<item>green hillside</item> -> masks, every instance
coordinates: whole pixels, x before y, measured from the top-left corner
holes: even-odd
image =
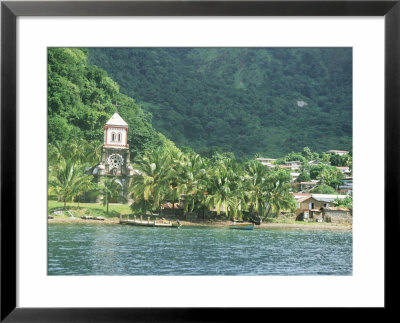
[[[102,69],[87,63],[88,50],[76,48],[49,48],[48,53],[48,139],[49,145],[53,145],[75,141],[82,143],[87,142],[100,145],[103,141],[104,131],[104,125],[116,110],[130,126],[128,137],[132,158],[149,148],[165,145],[175,146],[152,127],[152,118],[151,114],[142,110],[133,99],[119,92],[119,86]]]
[[[270,157],[280,157],[292,151],[299,151],[308,146],[314,151],[325,151],[331,149],[352,149],[352,48],[89,48],[89,63],[105,69],[112,79],[120,85],[121,92],[135,99],[142,108],[153,115],[153,127],[180,146],[187,146],[205,154],[213,147],[219,147],[224,151],[232,151],[239,157],[252,157],[257,153]]]

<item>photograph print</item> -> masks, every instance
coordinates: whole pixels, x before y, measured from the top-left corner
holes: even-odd
[[[351,47],[193,47],[65,48],[48,48],[48,190],[47,203],[48,275],[59,276],[347,276],[353,276],[353,91],[353,53]]]

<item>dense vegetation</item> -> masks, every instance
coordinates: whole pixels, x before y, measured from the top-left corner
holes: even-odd
[[[104,70],[95,66],[87,65],[87,50],[76,48],[49,48],[48,53],[48,141],[50,145],[67,142],[72,140],[85,142],[102,144],[105,124],[116,110],[128,124],[133,125],[129,128],[128,141],[133,157],[147,149],[157,147],[161,145],[174,145],[161,134],[155,131],[153,127],[151,114],[143,111],[132,98],[120,93],[118,84],[108,77]]]
[[[154,127],[182,148],[187,145],[203,156],[210,156],[216,150],[234,152],[237,158],[250,159],[257,153],[267,157],[278,158],[292,151],[300,151],[306,146],[315,151],[325,151],[331,149],[352,149],[352,48],[89,48],[89,62],[105,69],[121,87],[122,92],[136,99],[145,110],[152,113]]]
[[[315,191],[335,192],[343,176],[335,166],[352,166],[352,154],[343,156],[313,152],[308,146],[298,153],[292,151],[276,161],[276,167],[268,168],[252,158],[248,161],[241,161],[231,152],[222,152],[222,148],[201,149],[202,156],[189,147],[183,147],[180,151],[173,143],[152,127],[150,113],[143,111],[133,99],[119,92],[119,86],[99,67],[87,65],[87,49],[53,48],[48,51],[48,128],[49,196],[54,196],[66,206],[67,202],[78,201],[89,192],[100,196],[108,214],[110,200],[119,200],[121,195],[115,178],[109,178],[97,184],[87,170],[99,163],[103,138],[103,126],[116,110],[130,126],[128,140],[134,167],[139,173],[134,176],[130,189],[134,202],[131,207],[135,214],[159,210],[161,205],[166,202],[182,202],[185,213],[196,212],[204,215],[205,210],[214,210],[218,213],[222,212],[232,218],[239,218],[257,216],[261,219],[279,214],[282,209],[292,211],[297,207],[291,192],[296,190],[289,170],[279,167],[286,162],[296,160],[301,162],[300,175],[298,180],[320,180]],[[346,206],[352,201],[346,199]]]
[[[66,201],[78,200],[89,191],[94,191],[102,197],[108,211],[108,202],[110,198],[116,199],[119,193],[114,190],[118,188],[112,181],[105,181],[100,185],[93,184],[93,178],[84,171],[88,168],[99,164],[104,133],[103,127],[107,121],[118,108],[118,112],[128,123],[136,125],[129,128],[128,141],[133,158],[147,150],[159,147],[168,147],[172,150],[177,149],[172,142],[167,139],[161,134],[155,131],[151,124],[151,114],[142,111],[132,98],[120,93],[118,84],[108,77],[104,70],[87,64],[87,50],[76,48],[49,48],[48,53],[48,151],[49,173],[49,195],[54,195],[66,205]]]

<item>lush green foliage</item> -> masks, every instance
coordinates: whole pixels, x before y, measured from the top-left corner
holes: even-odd
[[[168,140],[161,134],[156,132],[152,126],[151,114],[143,111],[132,98],[120,93],[118,84],[108,77],[104,70],[87,64],[87,50],[76,48],[49,48],[48,53],[48,140],[50,144],[64,143],[74,139],[82,139],[87,142],[101,144],[103,140],[104,133],[103,126],[116,110],[126,122],[130,125],[128,137],[132,158],[147,149],[154,148],[161,145],[173,146],[173,143]],[[100,161],[99,157],[96,162]]]
[[[145,110],[153,113],[153,126],[180,146],[189,146],[202,155],[210,157],[210,147],[218,147],[224,151],[234,152],[236,157],[248,159],[258,153],[264,156],[278,158],[292,151],[298,151],[307,146],[316,151],[325,151],[331,149],[352,149],[352,48],[90,48],[89,53],[89,62],[105,69],[120,86],[122,92],[136,99]]]
[[[122,202],[124,201],[122,195],[121,197],[121,193],[123,189],[122,184],[118,179],[117,177],[105,177],[98,187],[98,191],[102,197],[103,206],[106,206],[106,212],[108,215],[109,208],[109,204],[111,200]]]
[[[324,184],[321,184],[312,190],[312,193],[319,194],[335,194],[336,192],[336,190],[332,187],[328,185]]]
[[[261,218],[265,218],[273,214],[279,214],[281,210],[295,210],[296,204],[294,199],[290,192],[290,186],[291,177],[288,171],[277,168],[271,170],[255,160],[245,164],[236,161],[229,156],[216,154],[210,159],[202,157],[194,153],[184,154],[160,148],[156,150],[148,151],[142,156],[137,156],[134,166],[141,172],[134,176],[131,189],[134,199],[132,206],[132,211],[141,213],[159,210],[162,203],[180,201],[183,205],[185,214],[193,211],[204,215],[205,208],[219,213],[224,212],[228,217],[241,219],[245,214],[251,216],[256,213]]]
[[[290,144],[285,143],[285,132],[277,132],[282,140],[279,145],[281,150],[287,151],[286,155],[280,154],[275,168],[269,168],[253,160],[246,162],[236,158],[234,153],[225,151],[230,149],[242,157],[257,151],[267,153],[274,151],[269,141],[272,137],[252,138],[239,135],[236,131],[260,131],[266,126],[255,119],[247,120],[239,127],[226,127],[222,124],[214,124],[208,140],[197,140],[195,127],[190,131],[184,131],[169,119],[164,120],[171,122],[166,132],[169,136],[175,131],[179,135],[178,142],[185,144],[180,151],[171,140],[153,129],[151,114],[142,110],[132,98],[120,93],[118,84],[109,78],[104,70],[87,64],[87,50],[75,48],[53,48],[49,50],[48,115],[48,129],[49,195],[54,194],[66,206],[67,202],[80,201],[81,197],[91,192],[103,197],[103,204],[108,212],[110,199],[119,200],[121,186],[116,178],[106,178],[96,183],[88,171],[100,161],[104,125],[108,119],[118,108],[118,112],[130,126],[128,137],[134,168],[141,172],[133,177],[130,192],[135,201],[130,208],[136,213],[159,210],[162,204],[168,202],[182,202],[185,213],[194,212],[204,215],[206,209],[224,213],[231,218],[241,218],[255,215],[265,219],[284,210],[293,211],[296,207],[292,192],[290,171],[278,166],[290,161],[301,161],[301,174],[298,181],[316,179],[321,180],[314,192],[333,193],[344,176],[335,166],[352,166],[352,154],[340,156],[312,151],[308,146],[299,152],[293,150]],[[220,92],[213,91],[209,93],[222,93],[217,101],[213,96],[205,95],[211,101],[203,106],[211,113],[214,103],[218,107],[232,104],[232,111],[223,110],[226,117],[234,122],[245,117],[238,109],[238,101],[248,108],[249,97],[233,93],[239,90],[257,97],[256,85],[261,86],[265,80],[260,77],[259,83],[249,78],[245,71],[251,65],[245,64],[240,74],[235,74],[233,90],[225,83],[220,85]],[[205,59],[203,50],[181,50],[175,52],[166,50],[163,61],[171,55],[176,58],[176,64],[182,60],[187,63],[178,68],[185,70],[196,60],[203,62],[197,68],[196,74],[211,73],[210,84],[216,85],[216,80],[221,80],[222,74],[229,80],[230,71],[224,70],[221,75],[203,66]],[[184,97],[191,99],[193,104],[206,101],[190,90],[193,96],[181,94],[181,116],[190,111],[186,105]],[[217,114],[208,116],[214,122],[226,122],[218,109]],[[208,63],[214,66],[214,60],[221,56],[219,51],[212,51]],[[190,81],[182,82],[177,73],[174,78],[183,87],[178,92],[185,88]],[[149,87],[156,99],[162,92]],[[144,65],[142,71],[153,71],[152,66]],[[232,97],[228,101],[222,94],[225,90]],[[202,80],[199,84],[199,91],[207,88]],[[166,89],[174,84],[165,78]],[[218,130],[226,130],[230,133],[228,137]],[[183,125],[193,126],[192,119]],[[267,53],[254,51],[255,56]],[[171,95],[174,99],[178,96],[175,91]],[[227,50],[225,55],[236,53]],[[248,150],[242,150],[244,142]],[[276,63],[274,55],[269,58]],[[318,107],[310,102],[309,107]],[[249,138],[241,142],[242,136]],[[265,147],[264,151],[256,147]],[[174,72],[172,64],[170,72]]]
[[[99,147],[93,147],[85,141],[77,139],[73,139],[68,142],[57,142],[48,145],[49,177],[49,195],[53,194],[58,197],[58,199],[64,202],[64,208],[66,208],[67,201],[79,200],[82,195],[87,192],[96,189],[96,186],[93,182],[93,177],[85,173],[85,167],[93,161],[93,159],[97,154]],[[86,152],[90,150],[90,154]]]
[[[352,209],[353,207],[353,198],[352,194],[351,194],[342,199],[335,199],[334,204],[337,207],[344,207]]]

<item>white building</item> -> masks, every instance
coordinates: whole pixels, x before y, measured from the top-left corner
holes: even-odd
[[[258,160],[262,165],[270,167],[274,167],[274,162],[275,164],[276,159],[268,158],[256,158],[256,160]]]
[[[349,153],[349,151],[341,150],[330,150],[325,153],[330,153],[340,155],[344,155]]]

